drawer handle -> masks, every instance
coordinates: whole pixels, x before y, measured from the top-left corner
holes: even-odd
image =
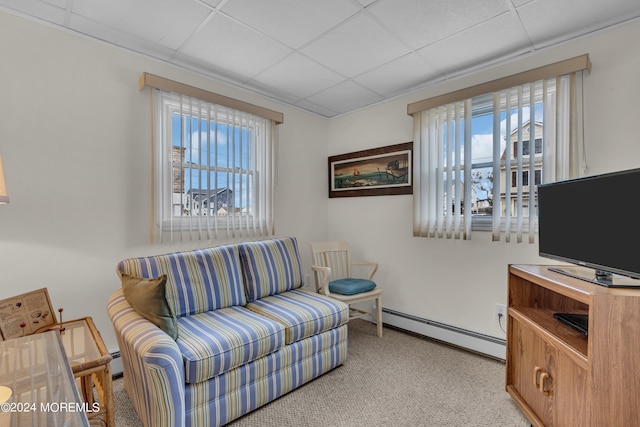
[[[548,373],[547,372],[543,372],[540,376],[540,386],[539,388],[543,395],[548,396],[550,395],[552,386],[552,379]]]
[[[534,369],[534,374],[533,381],[536,388],[540,389],[540,377],[543,370],[541,367],[536,366]]]

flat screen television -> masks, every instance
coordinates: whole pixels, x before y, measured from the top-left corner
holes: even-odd
[[[640,168],[538,185],[539,252],[540,256],[574,264],[576,266],[553,268],[555,271],[609,287],[640,287],[640,252],[637,248],[640,244]]]

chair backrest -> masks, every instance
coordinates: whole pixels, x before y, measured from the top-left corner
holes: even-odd
[[[330,267],[332,271],[331,280],[343,279],[351,277],[351,269],[350,246],[347,241],[325,241],[321,242],[312,242],[311,245],[314,266]]]

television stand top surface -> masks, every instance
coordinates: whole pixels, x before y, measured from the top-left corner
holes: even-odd
[[[572,277],[590,282],[602,286],[612,288],[640,288],[640,280],[625,276],[613,274],[603,277],[601,275],[597,274],[595,269],[579,266],[571,267],[549,267],[549,270]]]

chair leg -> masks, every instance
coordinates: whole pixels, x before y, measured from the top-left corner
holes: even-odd
[[[382,301],[380,297],[376,298],[377,321],[377,333],[378,337],[382,337],[383,333],[382,311]]]

